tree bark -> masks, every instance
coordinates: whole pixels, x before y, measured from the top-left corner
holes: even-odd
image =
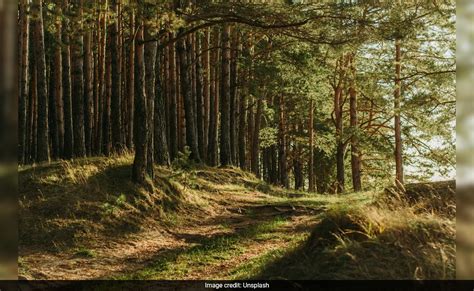
[[[337,178],[336,187],[336,192],[340,193],[344,192],[345,184],[344,154],[345,150],[345,144],[343,138],[343,89],[344,79],[346,74],[347,66],[349,60],[348,55],[342,55],[337,62],[338,83],[334,85],[334,113],[335,117],[336,139],[336,180]]]
[[[132,181],[138,184],[145,185],[146,181],[147,161],[147,144],[148,146],[147,137],[148,128],[147,115],[147,98],[145,90],[145,71],[144,48],[143,40],[144,36],[143,24],[138,21],[137,26],[135,56],[135,70],[136,74],[135,85],[135,111],[134,115],[135,119],[134,124],[134,132],[135,154],[132,172]],[[140,19],[140,15],[138,15],[137,20]],[[142,0],[139,4],[143,5]]]
[[[19,139],[18,158],[19,164],[23,164],[26,163],[27,144],[27,119],[28,97],[29,86],[28,82],[29,70],[29,14],[27,0],[21,0],[19,8],[20,8],[20,52],[21,50],[20,59],[20,76],[19,99],[19,109],[18,124],[19,122],[18,133]]]
[[[97,154],[104,153],[103,149],[104,147],[103,131],[104,125],[104,106],[107,92],[106,85],[106,41],[107,37],[106,20],[106,12],[99,12],[99,19],[98,24],[99,28],[98,59],[98,92],[96,102],[96,121],[95,146]],[[101,7],[104,5],[104,0],[100,0]]]
[[[97,145],[97,137],[99,109],[100,96],[99,85],[100,81],[99,70],[99,54],[100,32],[100,15],[99,9],[100,8],[96,7],[97,19],[95,26],[95,30],[92,37],[98,40],[95,44],[95,51],[93,48],[93,110],[93,116],[92,122],[93,126],[92,131],[92,155],[96,156],[100,154],[99,148]]]
[[[164,103],[165,96],[160,75],[161,67],[161,62],[160,62],[163,51],[158,51],[156,59],[155,70],[155,89],[154,124],[154,146],[155,162],[160,165],[169,166],[170,164],[170,160],[167,139],[166,126],[167,128],[165,113],[164,109],[165,107],[165,101]]]
[[[220,162],[222,166],[226,166],[232,163],[230,133],[230,97],[230,49],[230,27],[227,23],[223,28],[222,39],[222,68],[221,73],[222,77],[221,84],[221,100],[220,104],[221,106],[220,111],[221,115],[220,128]]]
[[[92,155],[93,123],[93,78],[92,57],[92,32],[89,30],[85,32],[84,41],[84,104],[85,138],[85,146],[87,155],[90,156]]]
[[[253,169],[258,169],[258,166],[254,167],[254,163],[256,162],[258,158],[255,154],[253,149],[254,143],[254,137],[255,115],[254,110],[255,104],[254,106],[255,101],[253,97],[250,95],[248,96],[249,100],[248,104],[249,102],[247,113],[247,126],[248,130],[247,133],[248,155],[248,163],[247,161],[248,166],[247,166],[249,170],[255,174],[256,172],[257,171]]]
[[[308,172],[308,176],[309,184],[308,191],[311,192],[315,192],[315,188],[314,161],[314,102],[311,98],[310,102],[309,113],[308,131],[309,139],[309,153]]]
[[[133,126],[134,120],[134,105],[135,73],[135,40],[134,36],[135,28],[135,20],[133,10],[130,13],[130,30],[131,32],[129,40],[129,55],[128,88],[128,104],[129,112],[128,121],[129,119],[128,128],[127,147],[131,149],[133,146],[133,142],[134,124]]]
[[[360,153],[358,147],[359,142],[358,141],[357,133],[354,133],[351,137],[351,163],[352,177],[353,191],[357,192],[362,190],[361,179]],[[358,127],[357,105],[357,101],[356,76],[356,70],[354,62],[354,54],[352,54],[350,63],[351,65],[351,81],[349,90],[350,100],[350,125],[355,132]]]
[[[202,157],[208,163],[208,151],[209,129],[210,107],[210,63],[209,65],[210,57],[209,47],[210,45],[210,35],[209,28],[205,28],[204,37],[202,43],[202,56],[203,78],[203,91],[204,113],[204,134],[203,138],[204,148],[204,153]]]
[[[395,152],[396,172],[396,176],[395,183],[398,187],[402,188],[404,183],[403,162],[403,153],[401,131],[401,118],[400,120],[401,108],[400,104],[401,102],[401,40],[397,39],[395,42],[395,79],[394,102],[394,106],[395,116],[394,120],[395,132]]]
[[[110,24],[108,29],[110,37],[111,67],[112,88],[111,97],[111,119],[112,141],[112,150],[115,152],[120,152],[123,148],[121,133],[121,97],[120,93],[121,83],[121,76],[119,54],[119,42],[118,21],[116,20]],[[110,5],[110,10],[113,11],[119,18],[118,12],[119,0],[111,0]]]
[[[342,118],[342,88],[338,87],[335,91],[335,101],[336,135],[336,171],[337,185],[336,190],[338,194],[344,192],[345,181],[344,160],[344,154],[345,148],[342,135],[343,127]]]
[[[230,66],[230,127],[230,137],[231,153],[232,163],[237,165],[238,157],[238,153],[237,140],[238,136],[237,129],[238,121],[237,116],[238,111],[240,108],[238,105],[238,90],[237,86],[238,82],[238,61],[240,41],[238,30],[234,29],[232,31],[231,53]]]
[[[62,51],[61,47],[62,43],[62,26],[61,20],[57,19],[55,25],[56,23],[56,36],[58,43],[55,47],[54,56],[54,69],[53,67],[55,81],[54,96],[56,107],[56,115],[55,115],[57,127],[58,137],[58,156],[63,158],[64,150],[64,137],[65,133],[64,124],[64,107],[63,98],[62,63]],[[56,5],[56,11],[60,16],[62,12],[61,5]]]
[[[183,93],[181,87],[181,68],[180,59],[178,55],[178,44],[176,44],[176,81],[177,103],[177,121],[178,131],[177,129],[178,135],[178,151],[184,152],[185,141],[186,139],[186,134],[185,119]]]
[[[38,110],[37,139],[37,162],[50,162],[49,144],[48,113],[48,100],[47,87],[46,64],[45,53],[44,34],[42,10],[42,0],[34,0],[31,7],[32,23],[34,28],[35,42],[34,48],[37,79],[37,87],[38,101],[37,106]]]
[[[279,161],[280,185],[286,188],[289,188],[289,183],[287,167],[287,154],[286,143],[287,145],[286,138],[286,124],[285,107],[282,95],[279,98],[279,143],[278,141],[279,149],[278,151]]]
[[[220,34],[216,28],[213,35],[213,48],[211,52],[211,65],[210,80],[211,84],[210,89],[210,102],[209,125],[209,130],[208,153],[208,161],[209,165],[214,166],[218,165],[218,135],[219,93],[218,68],[217,64],[219,59],[219,38]]]
[[[77,25],[72,42],[72,81],[73,117],[74,141],[74,155],[77,157],[84,157],[86,153],[85,144],[84,119],[84,78],[83,80],[84,73],[83,50],[82,13],[82,4],[83,0],[74,0],[75,25]]]
[[[201,38],[196,34],[195,49],[195,69],[196,83],[195,87],[196,93],[196,107],[197,109],[196,113],[197,125],[197,134],[200,157],[205,160],[206,151],[205,144],[205,129],[204,131],[205,123],[204,105],[203,86],[204,79],[203,76],[202,57],[200,56],[201,52]]]
[[[48,108],[48,128],[49,134],[50,156],[53,160],[54,159],[58,158],[58,147],[59,149],[58,131],[56,113],[55,90],[57,81],[54,77],[54,53],[52,57],[49,53],[47,56],[47,62],[49,65],[47,77],[49,81],[49,86],[47,90],[49,99]]]
[[[295,139],[294,139],[292,143],[293,145],[293,166],[295,185],[295,190],[300,190],[304,187],[303,168],[303,164],[301,158],[301,146],[299,142]],[[296,134],[298,134],[298,135],[302,133],[299,126],[297,125],[296,124],[294,129]]]
[[[67,159],[72,159],[74,152],[74,137],[73,122],[72,99],[71,74],[71,50],[69,34],[69,20],[65,19],[63,20],[62,35],[63,42],[62,55],[62,85],[63,93],[64,115],[64,150],[63,157]],[[63,11],[69,13],[68,4],[68,0],[63,0]]]
[[[157,51],[157,42],[146,42],[144,49],[145,69],[145,90],[147,101],[147,123],[149,127],[147,134],[147,173],[153,180],[154,174],[154,169],[153,171],[154,161],[154,131],[152,127],[154,124],[154,110],[155,88],[155,66]],[[147,24],[145,27],[145,38],[147,39],[151,38],[150,31],[149,33],[150,28]]]
[[[261,122],[263,102],[262,96],[258,98],[257,104],[257,108],[254,119],[254,125],[252,129],[252,133],[253,135],[252,139],[251,154],[251,170],[257,177],[261,178],[260,167],[260,160],[259,156],[260,148],[260,141],[259,137]]]
[[[190,73],[191,72],[190,67],[189,61],[187,55],[188,50],[191,49],[190,44],[185,38],[181,38],[177,44],[177,50],[180,66],[180,76],[181,90],[183,97],[185,113],[186,131],[186,142],[190,149],[190,158],[196,162],[201,162],[200,158],[198,144],[195,120],[194,106],[192,97],[192,93]]]
[[[177,121],[178,115],[178,107],[177,100],[178,98],[176,88],[176,53],[175,44],[171,44],[168,51],[169,53],[168,59],[169,61],[169,70],[168,68],[169,79],[168,88],[170,96],[169,95],[170,103],[169,123],[170,131],[170,158],[172,162],[177,156],[178,142],[178,125]],[[170,34],[170,38],[174,38],[174,34]]]
[[[38,93],[37,86],[37,73],[35,56],[34,52],[32,55],[31,70],[31,83],[29,95],[29,108],[28,112],[30,116],[28,120],[28,126],[29,130],[28,137],[28,142],[29,147],[27,159],[28,163],[32,163],[36,161],[37,153],[37,119],[38,121],[37,110]],[[34,29],[32,26],[32,39],[34,36]],[[32,52],[34,50],[30,48]]]
[[[105,156],[109,156],[112,150],[111,137],[111,97],[112,93],[111,62],[111,51],[107,49],[105,52],[106,56],[105,57],[105,77],[104,75],[105,83],[105,91],[103,103],[102,107],[103,111],[102,116],[102,151]]]
[[[245,170],[247,165],[246,162],[246,137],[247,129],[246,131],[247,105],[247,99],[245,95],[246,94],[240,94],[239,126],[238,137],[239,162],[239,165],[241,169]]]

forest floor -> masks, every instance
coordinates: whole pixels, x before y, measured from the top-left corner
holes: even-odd
[[[447,202],[429,207],[416,202],[417,207],[409,206],[387,209],[378,192],[365,192],[340,195],[320,195],[284,190],[264,184],[252,175],[233,168],[219,169],[205,167],[174,171],[158,168],[153,191],[138,188],[128,181],[131,157],[88,159],[20,169],[20,276],[29,279],[296,279],[401,278],[450,278],[454,277],[455,247],[454,217],[445,207]],[[445,192],[453,185],[443,184],[434,188],[440,197],[450,196]]]

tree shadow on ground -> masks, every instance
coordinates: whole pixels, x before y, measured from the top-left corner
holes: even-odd
[[[183,205],[182,192],[166,179],[157,175],[155,180],[156,188],[153,192],[147,191],[131,182],[130,178],[131,166],[125,163],[124,165],[110,165],[102,169],[93,166],[82,168],[83,172],[72,172],[67,166],[55,165],[47,171],[41,168],[29,170],[20,175],[20,191],[23,195],[20,199],[20,218],[19,231],[20,245],[42,249],[53,252],[86,244],[93,245],[97,236],[103,236],[109,238],[119,238],[140,231],[144,225],[149,225],[157,222],[161,214],[166,211],[178,211]]]
[[[370,280],[391,279],[396,280],[431,279],[454,279],[456,275],[455,268],[455,254],[446,254],[447,258],[443,258],[439,250],[433,250],[432,242],[421,245],[419,234],[410,233],[409,229],[389,229],[378,235],[370,238],[366,236],[348,232],[343,236],[336,237],[333,232],[325,230],[318,224],[310,237],[284,253],[273,256],[269,256],[250,278],[239,278],[257,280],[261,279],[306,280]],[[409,234],[402,238],[399,234],[408,232]]]
[[[132,275],[124,275],[120,272],[107,275],[109,277],[117,276],[122,279],[171,279],[181,279],[188,275],[184,270],[188,268],[180,268],[175,265],[185,261],[190,265],[204,265],[218,262],[220,260],[225,260],[234,258],[240,254],[239,245],[248,243],[256,239],[257,236],[277,232],[281,232],[288,233],[286,229],[277,229],[271,226],[274,223],[280,221],[289,221],[293,218],[301,216],[313,215],[316,212],[309,212],[305,209],[296,208],[286,205],[280,205],[281,207],[286,206],[291,210],[287,210],[277,209],[273,206],[268,206],[256,204],[246,206],[245,211],[239,212],[231,212],[208,219],[196,226],[197,228],[210,226],[225,225],[225,231],[209,234],[193,233],[167,230],[177,240],[183,240],[191,246],[160,250],[153,254],[145,261],[140,263],[140,267],[132,269],[128,267],[123,270]],[[300,227],[295,231],[301,231]]]

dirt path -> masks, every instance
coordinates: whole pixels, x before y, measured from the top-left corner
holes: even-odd
[[[216,196],[215,201],[219,206],[214,215],[196,223],[144,231],[118,240],[107,239],[101,241],[85,255],[69,252],[54,254],[31,250],[22,254],[20,264],[21,276],[28,279],[64,279],[131,278],[167,279],[220,279],[232,276],[231,272],[243,264],[270,251],[287,247],[296,235],[306,235],[310,230],[317,210],[291,206],[288,202],[272,206],[276,198],[257,192],[250,194],[237,195],[232,192],[226,192]]]

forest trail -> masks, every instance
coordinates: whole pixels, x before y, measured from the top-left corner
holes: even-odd
[[[197,222],[192,220],[182,224],[168,227],[151,228],[123,238],[95,240],[94,247],[81,250],[71,250],[59,253],[51,253],[38,250],[29,250],[22,255],[21,263],[27,273],[26,278],[33,279],[102,279],[111,278],[136,279],[218,279],[239,277],[246,274],[242,266],[250,261],[264,256],[270,252],[286,249],[296,242],[300,241],[308,236],[314,226],[316,214],[321,211],[321,207],[295,205],[289,200],[282,201],[282,199],[256,191],[229,190],[219,191],[218,195],[213,196],[215,213]]]

